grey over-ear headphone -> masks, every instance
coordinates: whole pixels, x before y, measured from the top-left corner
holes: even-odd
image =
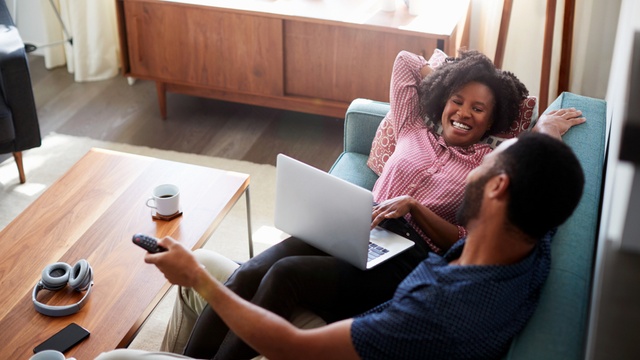
[[[70,315],[79,311],[84,305],[89,295],[93,282],[93,277],[92,268],[85,259],[80,260],[72,267],[66,263],[60,262],[48,265],[43,269],[41,279],[36,285],[33,290],[32,299],[35,309],[44,315],[57,317]],[[87,291],[80,301],[74,304],[61,306],[53,306],[40,303],[37,299],[37,295],[39,291],[44,289],[52,291],[57,291],[65,288],[67,282],[75,291]]]

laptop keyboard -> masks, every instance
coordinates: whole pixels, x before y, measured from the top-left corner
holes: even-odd
[[[369,242],[368,257],[368,261],[370,261],[384,254],[389,252],[389,250],[385,248],[375,244],[371,242]]]

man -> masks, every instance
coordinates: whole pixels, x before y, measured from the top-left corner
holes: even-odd
[[[287,321],[242,299],[211,276],[189,251],[169,237],[159,243],[168,248],[168,252],[145,255],[145,261],[156,265],[172,283],[195,289],[237,335],[259,352],[271,359],[362,359],[497,358],[503,354],[512,338],[522,330],[535,308],[550,265],[550,231],[565,221],[577,206],[584,184],[584,175],[577,159],[568,146],[553,137],[538,133],[528,133],[519,138],[506,141],[484,159],[481,165],[468,175],[463,205],[458,215],[461,223],[466,226],[469,235],[455,244],[444,256],[432,254],[413,271],[399,286],[392,300],[360,316],[309,330],[297,329]],[[133,352],[124,350],[105,355],[105,359],[127,358]]]

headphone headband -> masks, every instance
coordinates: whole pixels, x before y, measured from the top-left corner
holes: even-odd
[[[91,281],[89,286],[85,294],[79,302],[69,305],[59,306],[55,306],[47,305],[42,303],[37,300],[37,295],[39,291],[45,288],[40,281],[33,290],[32,297],[36,311],[44,315],[55,317],[59,317],[71,315],[77,312],[84,306],[89,295],[91,289],[93,285],[93,281]]]
[[[32,293],[32,299],[36,311],[45,315],[55,317],[67,316],[78,312],[85,304],[93,285],[93,276],[91,267],[86,260],[80,260],[72,267],[64,263],[55,263],[44,268],[42,278],[35,286]],[[67,282],[77,291],[86,291],[81,300],[76,303],[70,305],[58,306],[47,305],[42,303],[37,300],[37,296],[40,291],[44,289],[56,291],[65,287]],[[65,270],[62,274],[54,274],[55,271]],[[49,281],[53,278],[55,280],[53,284]]]

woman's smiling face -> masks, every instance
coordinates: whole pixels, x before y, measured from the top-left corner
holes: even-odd
[[[458,90],[453,92],[447,101],[442,116],[442,122],[443,130],[442,135],[445,141],[448,145],[466,147],[477,143],[483,136],[491,126],[493,119],[493,112],[495,101],[494,95],[490,88],[483,84],[478,82],[470,82]]]

